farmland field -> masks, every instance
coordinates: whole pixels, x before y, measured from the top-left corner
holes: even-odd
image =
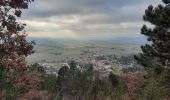
[[[28,62],[31,63],[41,62],[56,63],[60,63],[64,62],[67,57],[69,58],[73,58],[84,57],[96,54],[97,55],[111,55],[124,56],[134,54],[136,54],[140,52],[140,45],[134,44],[121,44],[103,43],[88,43],[84,42],[74,43],[69,42],[71,43],[66,42],[68,43],[57,44],[53,43],[47,45],[45,44],[37,44],[35,47],[36,52],[32,55],[28,57]]]

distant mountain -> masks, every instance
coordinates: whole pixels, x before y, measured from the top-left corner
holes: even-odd
[[[28,39],[29,41],[34,40],[35,40],[36,44],[39,45],[41,44],[46,45],[50,45],[69,44],[67,43],[72,44],[79,44],[83,43],[90,44],[97,44],[95,43],[104,44],[139,44],[139,45],[147,43],[147,41],[146,37],[142,36],[140,37],[117,37],[111,38],[97,39],[81,40],[66,39],[62,39],[48,38],[42,38],[28,37]]]

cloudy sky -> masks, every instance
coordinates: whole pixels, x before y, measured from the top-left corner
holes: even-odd
[[[144,13],[145,9],[149,4],[156,5],[162,1],[160,0],[35,0],[35,2],[31,4],[29,9],[24,11],[21,21],[24,21],[27,25],[26,31],[28,32],[30,36],[35,37],[61,38],[80,39],[106,38],[115,37],[139,37],[140,35],[140,29],[144,22],[142,20],[142,16]]]

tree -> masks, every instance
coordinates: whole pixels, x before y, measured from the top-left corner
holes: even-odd
[[[136,58],[140,64],[145,65],[143,66],[147,69],[151,67],[156,67],[160,68],[161,67],[165,68],[170,67],[170,29],[169,31],[170,27],[170,5],[168,4],[164,6],[162,5],[157,5],[159,6],[154,8],[151,4],[145,11],[145,15],[143,17],[144,20],[151,23],[154,27],[153,28],[149,28],[145,25],[143,26],[141,30],[141,34],[142,34],[148,37],[148,41],[152,42],[151,43],[141,47],[143,53],[142,53],[137,57]],[[168,0],[163,0],[166,1]]]
[[[58,76],[59,80],[64,78],[65,75],[69,68],[67,67],[69,66],[64,66],[60,68],[58,72]]]
[[[28,69],[30,72],[42,73],[40,74],[45,75],[46,71],[44,67],[37,63],[30,65]]]
[[[45,92],[41,93],[43,91],[38,91],[42,81],[42,74],[40,69],[39,68],[32,70],[28,69],[28,67],[25,58],[29,55],[33,53],[34,53],[34,47],[33,49],[35,43],[32,41],[30,42],[26,40],[27,35],[24,30],[25,25],[27,24],[22,24],[17,21],[17,18],[21,17],[22,11],[23,9],[27,9],[29,4],[30,3],[34,1],[35,0],[0,0],[0,95],[0,99],[14,100],[18,99],[22,96],[29,94],[32,98],[36,97],[37,95],[31,95],[32,91],[36,91],[36,92],[40,97],[42,93],[43,94],[47,94]]]
[[[73,59],[70,63],[70,68],[71,70],[75,70],[77,68],[77,64]]]
[[[117,86],[119,82],[118,81],[117,77],[114,73],[110,72],[109,77],[110,80],[112,84],[112,86]]]
[[[141,47],[142,51],[138,56],[135,56],[135,57],[138,62],[139,63],[143,65],[148,73],[147,76],[147,83],[148,81],[151,85],[153,82],[151,79],[156,78],[154,79],[161,78],[157,80],[161,80],[162,81],[159,81],[162,86],[166,86],[167,90],[169,89],[170,91],[169,82],[170,80],[166,77],[170,77],[169,75],[170,69],[170,0],[164,0],[162,1],[166,4],[164,5],[159,4],[157,7],[153,7],[152,5],[148,6],[149,7],[145,10],[145,14],[143,17],[144,21],[151,23],[152,27],[150,28],[146,26],[148,25],[144,25],[141,30],[141,34],[145,35],[150,43],[147,44]],[[164,92],[159,92],[162,93]],[[169,95],[170,95],[170,94],[166,94]],[[164,78],[162,78],[163,76]],[[161,79],[165,79],[163,80]],[[147,87],[146,85],[145,87]]]
[[[60,93],[59,95],[61,89],[60,89],[59,85],[60,86],[59,84],[58,86],[59,82],[56,75],[52,74],[48,74],[50,75],[45,75],[44,80],[41,87],[43,91],[44,90],[47,90],[50,94],[50,100],[57,100],[53,98],[59,98],[60,97]]]
[[[162,1],[166,4],[170,3],[170,0],[164,0]]]
[[[28,4],[35,0],[0,0],[0,7],[1,5],[0,12],[0,64],[2,65],[6,65],[6,67],[14,69],[25,69],[26,65],[25,61],[25,57],[26,57],[34,52],[33,47],[34,42],[28,42],[26,39],[27,34],[26,34],[24,30],[25,24],[20,24],[16,19],[17,17],[21,17],[22,11],[22,9],[26,9],[28,8]]]

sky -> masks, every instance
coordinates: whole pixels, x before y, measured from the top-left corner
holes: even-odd
[[[21,21],[27,24],[26,30],[30,37],[36,37],[56,38],[63,39],[61,38],[69,39],[98,39],[102,38],[121,37],[140,37],[140,29],[145,22],[142,19],[142,17],[146,8],[151,4],[155,6],[162,2],[160,1],[162,0],[35,0],[35,2],[31,4],[30,5],[28,10],[24,10],[22,17],[20,20]]]

